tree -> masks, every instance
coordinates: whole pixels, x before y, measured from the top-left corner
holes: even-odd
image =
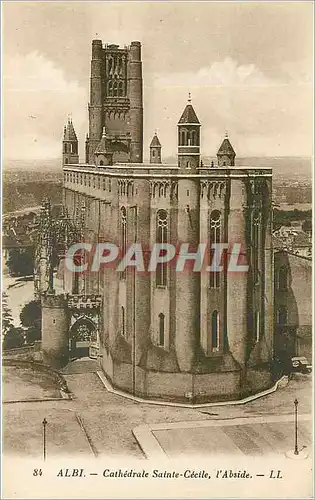
[[[4,291],[2,294],[2,333],[3,337],[2,346],[4,350],[9,349],[21,347],[24,343],[24,333],[22,328],[15,328],[13,321],[12,313],[7,303],[8,296]]]
[[[28,344],[32,344],[36,341],[41,340],[41,330],[35,327],[32,327],[32,326],[28,328],[25,333],[26,337],[26,341]]]
[[[22,328],[20,328],[12,327],[4,336],[2,345],[3,349],[3,350],[17,348],[22,347],[24,344],[24,332]]]
[[[8,261],[7,259],[6,264],[8,266],[9,272],[11,276],[26,276],[34,274],[34,247],[27,247],[25,248],[11,248],[9,251]]]
[[[303,231],[312,233],[312,219],[307,219],[303,222],[302,227]]]
[[[7,294],[4,291],[2,294],[2,333],[5,335],[8,331],[14,327],[12,313],[9,307],[7,302],[8,298]]]
[[[20,320],[22,325],[27,328],[26,333],[26,338],[28,343],[32,343],[37,340],[41,340],[41,315],[42,317],[41,308],[41,302],[38,300],[33,300],[26,304],[25,304],[20,314]]]

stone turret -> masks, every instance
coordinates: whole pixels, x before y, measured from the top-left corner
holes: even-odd
[[[78,145],[78,141],[74,127],[71,118],[68,118],[68,124],[64,127],[63,146],[63,165],[72,164],[79,164]]]
[[[227,132],[225,136],[225,137],[217,153],[218,162],[218,166],[220,167],[227,166],[234,166],[235,164],[235,160],[236,154],[229,140]]]
[[[95,151],[95,162],[96,166],[99,166],[112,165],[113,161],[113,152],[109,151],[108,148],[106,132],[105,127],[103,127],[103,131],[101,140],[98,145]]]
[[[156,132],[155,133],[151,142],[150,147],[150,163],[153,164],[161,164],[162,162],[161,155],[161,151],[162,147],[158,137]]]
[[[184,110],[178,123],[178,164],[180,168],[193,171],[194,173],[199,166],[200,160],[200,129],[201,125],[194,109],[191,103],[191,98],[189,93],[188,102]]]

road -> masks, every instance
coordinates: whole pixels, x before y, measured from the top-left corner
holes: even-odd
[[[157,437],[170,455],[181,450],[193,454],[199,446],[206,453],[210,453],[205,444],[215,438],[224,449],[230,441],[229,453],[239,438],[240,428],[229,428],[214,430],[209,427],[204,431],[196,430],[199,422],[218,422],[230,419],[242,418],[249,423],[253,417],[284,416],[284,421],[292,417],[294,397],[298,397],[300,413],[307,416],[311,411],[311,376],[296,376],[287,387],[265,397],[243,405],[227,406],[197,409],[171,407],[135,402],[129,399],[107,392],[94,370],[97,366],[90,359],[86,362],[77,361],[65,375],[69,388],[74,396],[74,400],[47,401],[7,404],[3,404],[4,434],[3,453],[37,456],[41,453],[41,422],[45,416],[49,422],[47,427],[48,443],[48,453],[58,456],[65,453],[65,449],[69,446],[68,452],[93,454],[89,442],[97,456],[127,456],[140,459],[146,458],[132,432],[137,427],[145,424],[166,426],[173,423],[193,422],[194,435],[189,427],[184,431],[172,430],[173,435],[161,432]],[[267,422],[263,438],[265,442],[263,450],[278,446],[282,449],[290,445],[291,427],[280,425],[273,430]],[[241,427],[241,440],[246,436],[246,455],[255,454],[261,445],[261,436],[254,436],[258,428],[246,427]],[[303,423],[305,442],[309,439],[309,428],[307,423]],[[79,426],[76,416],[80,417],[83,428]]]

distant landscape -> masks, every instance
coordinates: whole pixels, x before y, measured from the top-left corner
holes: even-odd
[[[16,160],[4,161],[3,168],[3,212],[6,213],[40,205],[44,197],[48,196],[53,204],[60,204],[62,199],[62,171],[60,158],[42,161],[36,160],[32,161]],[[272,167],[274,188],[273,198],[275,203],[292,205],[297,204],[312,204],[312,163],[311,158],[295,157],[248,157],[236,159],[236,165],[241,166]],[[203,165],[209,165],[213,160],[216,164],[216,157],[202,157]],[[166,164],[176,164],[176,156],[163,159]]]

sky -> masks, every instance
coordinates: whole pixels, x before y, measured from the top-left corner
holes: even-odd
[[[101,38],[103,42],[127,45],[134,40],[142,41],[142,52],[144,87],[144,157],[148,157],[149,144],[156,129],[162,144],[163,157],[177,154],[177,123],[187,102],[188,93],[191,92],[192,102],[202,126],[201,145],[202,155],[215,156],[227,130],[237,156],[312,156],[313,146],[313,2],[130,2],[55,2],[2,2],[2,40],[3,155],[4,159],[41,160],[61,157],[63,127],[70,113],[79,139],[80,159],[84,162],[84,143],[88,125],[88,113],[91,43],[93,38]]]

